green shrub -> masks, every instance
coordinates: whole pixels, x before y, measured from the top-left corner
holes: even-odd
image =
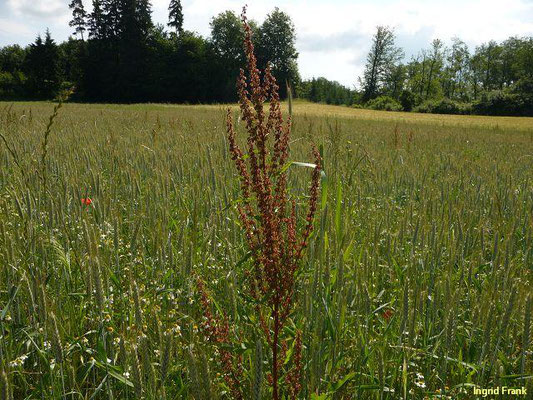
[[[533,95],[533,78],[521,78],[515,83],[510,87],[511,92],[524,95],[526,94]]]
[[[445,98],[438,100],[429,100],[414,108],[415,112],[425,113],[448,114],[468,114],[472,113],[472,108],[471,104],[458,102],[447,98]]]
[[[432,113],[433,107],[433,101],[426,101],[421,104],[415,107],[412,111],[420,113]]]
[[[497,116],[529,116],[533,115],[533,95],[526,92],[520,92],[518,93],[504,90],[502,91],[498,90],[482,94],[481,98],[473,104],[473,112],[477,114]]]
[[[402,111],[402,105],[396,100],[389,96],[380,96],[371,100],[366,103],[366,108],[377,110],[390,111]]]
[[[414,108],[417,103],[417,96],[412,92],[408,90],[403,90],[400,96],[400,102],[404,111],[410,111]]]
[[[0,71],[0,99],[4,99],[4,100],[20,98],[24,95],[24,86],[26,79],[23,73],[17,71],[13,73]]]

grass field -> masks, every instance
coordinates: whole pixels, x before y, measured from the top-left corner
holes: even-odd
[[[235,344],[229,351],[242,355],[245,387],[254,389],[246,399],[268,398],[268,353],[261,351],[253,309],[242,286],[249,263],[243,230],[234,207],[239,198],[239,183],[227,146],[224,106],[125,105],[65,104],[46,133],[53,103],[0,103],[0,214],[0,399],[50,398],[85,399],[231,399],[213,345],[205,340],[202,329],[203,313],[194,276],[204,279],[215,313],[227,315]],[[533,368],[531,321],[533,270],[533,119],[381,112],[295,102],[291,161],[311,162],[310,143],[320,146],[325,170],[315,229],[297,281],[296,306],[285,335],[290,338],[297,328],[302,331],[303,352],[302,399],[473,399],[474,388],[527,387],[531,397]],[[289,186],[301,215],[306,199],[310,169],[290,167]],[[245,128],[237,122],[243,140]]]

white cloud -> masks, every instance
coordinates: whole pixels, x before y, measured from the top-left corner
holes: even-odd
[[[4,18],[0,18],[0,33],[3,35],[12,35],[16,36],[17,35],[27,36],[33,34],[27,26],[16,23]]]
[[[9,19],[4,18],[0,18],[0,46],[11,44],[17,44],[24,45],[34,40],[35,39],[36,33],[29,26],[15,22]]]
[[[309,79],[313,77],[325,77],[330,80],[334,80],[342,83],[351,88],[352,88],[356,82],[357,77],[362,74],[363,68],[363,64],[359,62],[360,56],[364,58],[367,54],[355,52],[348,50],[336,50],[332,52],[301,51],[299,55],[299,67],[300,73],[303,79]]]
[[[22,16],[28,16],[36,18],[53,19],[61,18],[68,14],[69,12],[68,6],[65,1],[57,0],[7,0],[7,6],[12,10],[15,15]]]

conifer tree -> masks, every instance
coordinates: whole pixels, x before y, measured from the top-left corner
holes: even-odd
[[[69,22],[69,26],[75,28],[74,34],[76,35],[80,34],[81,40],[84,40],[84,32],[86,31],[87,19],[87,14],[84,7],[82,0],[72,0],[68,7],[72,10],[73,19]]]
[[[89,21],[89,34],[90,38],[97,39],[101,39],[105,37],[105,25],[103,9],[102,8],[102,4],[100,0],[93,0],[93,10],[90,16]]]
[[[173,27],[180,36],[183,32],[183,23],[184,19],[181,2],[180,0],[171,0],[169,7],[169,21],[168,26]]]
[[[151,8],[151,4],[149,0],[137,0],[136,3],[135,14],[137,25],[140,35],[141,40],[144,41],[148,36],[150,32],[153,27],[153,24],[151,16],[152,12]]]
[[[59,57],[58,47],[47,28],[44,41],[40,35],[37,38],[29,47],[26,63],[26,70],[28,74],[28,85],[33,97],[38,98],[50,98],[54,96],[59,86],[60,80]]]
[[[118,38],[120,35],[120,22],[122,10],[121,9],[121,0],[102,0],[103,25],[105,28],[105,38]]]

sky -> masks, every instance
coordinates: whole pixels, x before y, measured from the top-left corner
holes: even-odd
[[[182,0],[185,21],[184,28],[208,36],[210,18],[228,9],[239,13],[244,3],[248,4],[248,17],[262,23],[267,14],[277,7],[291,15],[296,28],[299,70],[303,79],[320,76],[335,80],[349,87],[356,85],[364,67],[366,57],[371,45],[371,39],[378,25],[387,25],[395,29],[397,44],[404,49],[407,58],[417,54],[421,49],[429,47],[432,40],[438,38],[449,44],[453,37],[458,37],[468,44],[472,51],[477,45],[491,40],[502,41],[511,36],[533,36],[533,0],[449,0],[445,1],[427,0],[272,0],[268,1],[246,0]],[[25,45],[33,41],[38,34],[43,34],[48,27],[56,41],[66,40],[73,30],[67,25],[71,16],[68,7],[69,0],[0,0],[0,46],[16,43]],[[168,18],[168,0],[152,0],[154,23],[166,23]],[[90,0],[84,0],[85,7],[89,9]]]

